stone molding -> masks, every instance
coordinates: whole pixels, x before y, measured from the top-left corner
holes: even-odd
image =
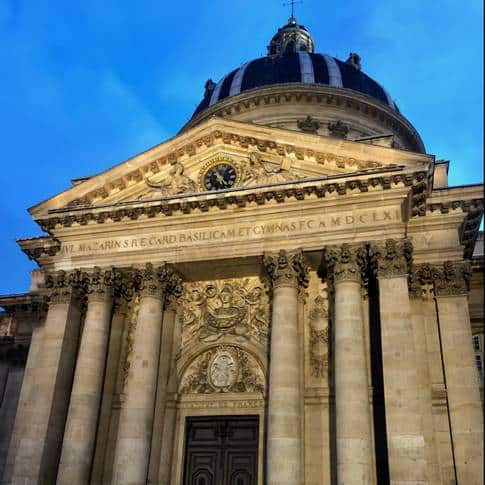
[[[469,283],[472,272],[470,263],[468,261],[456,262],[447,261],[440,265],[436,264],[432,265],[427,263],[413,266],[408,276],[408,284],[410,297],[417,298],[425,298],[431,296],[441,297],[467,295],[469,290]],[[426,287],[432,294],[426,295]]]
[[[277,253],[265,253],[263,257],[263,263],[273,285],[273,288],[284,286],[288,286],[297,288],[302,287],[306,288],[308,285],[308,266],[301,250],[291,251],[281,250]]]
[[[206,212],[211,208],[225,209],[232,206],[243,207],[251,203],[262,205],[272,201],[280,203],[290,200],[303,200],[308,197],[324,198],[329,195],[346,195],[357,191],[364,193],[377,189],[388,190],[399,186],[412,187],[413,194],[418,193],[412,196],[413,214],[425,215],[426,190],[423,194],[423,184],[429,175],[425,170],[409,173],[394,173],[404,170],[404,166],[393,165],[386,167],[362,170],[349,174],[343,174],[291,181],[276,182],[263,187],[241,187],[230,191],[190,194],[190,199],[183,195],[167,197],[145,201],[130,201],[122,202],[102,208],[87,206],[51,210],[47,217],[36,220],[44,231],[50,232],[59,227],[70,227],[74,224],[85,225],[93,222],[97,223],[118,222],[125,220],[136,220],[141,216],[152,218],[160,215],[169,216],[176,214],[188,214],[195,210]]]
[[[394,277],[407,276],[411,266],[413,247],[411,241],[407,239],[400,240],[388,239],[383,243],[373,243],[369,245],[369,250],[371,266],[378,278],[390,278]]]
[[[345,243],[339,246],[335,246],[325,247],[323,253],[324,263],[327,269],[327,273],[335,283],[343,281],[354,281],[361,284],[365,279],[364,275],[367,265],[367,250],[365,245],[351,245]]]
[[[377,101],[374,101],[367,96],[356,92],[350,92],[345,88],[338,88],[320,85],[304,85],[297,83],[291,83],[268,87],[263,87],[221,100],[213,106],[204,110],[192,119],[180,131],[184,132],[209,118],[213,116],[230,117],[234,114],[264,105],[268,105],[305,102],[313,106],[320,104],[347,109],[352,112],[358,112],[360,117],[364,114],[370,118],[380,118],[384,124],[401,136],[405,138],[410,145],[415,147],[417,152],[425,152],[422,141],[414,128],[401,114]]]

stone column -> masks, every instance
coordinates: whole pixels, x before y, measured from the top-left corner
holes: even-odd
[[[88,282],[88,305],[80,345],[66,424],[57,480],[57,484],[68,485],[81,485],[89,482],[94,449],[103,383],[111,316],[113,294],[112,290],[113,272],[109,270],[105,271],[95,268],[93,273],[87,276]]]
[[[301,431],[301,413],[303,396],[301,394],[301,371],[300,338],[298,320],[298,296],[299,286],[308,286],[307,271],[301,251],[289,252],[281,250],[278,254],[265,254],[264,263],[273,284],[272,317],[270,352],[267,455],[267,476],[269,485],[299,485],[302,481],[301,450],[302,446]]]
[[[32,334],[24,372],[17,406],[15,410],[14,420],[14,424],[8,447],[8,452],[3,473],[0,477],[0,484],[10,484],[12,480],[13,470],[19,441],[22,436],[29,427],[29,418],[32,417],[32,398],[33,390],[36,384],[36,377],[39,370],[39,364],[41,356],[41,350],[43,338],[45,314],[45,303],[38,302],[33,305],[33,315],[36,315],[35,321],[32,325]]]
[[[337,483],[344,485],[363,485],[372,483],[372,468],[373,458],[371,412],[369,400],[368,374],[366,354],[366,340],[364,332],[364,321],[361,296],[362,272],[365,266],[367,252],[364,247],[353,247],[345,244],[338,248],[327,248],[324,252],[324,257],[334,283],[335,299],[334,311],[335,401],[336,411]]]
[[[156,397],[162,327],[162,318],[165,293],[174,291],[178,284],[174,274],[165,266],[154,268],[151,264],[147,264],[145,269],[140,272],[140,302],[138,316],[135,326],[131,333],[132,339],[129,343],[124,396],[117,439],[114,466],[114,484],[143,484],[147,482],[150,451],[154,418],[155,397]]]
[[[80,325],[80,315],[79,292],[82,288],[82,274],[78,271],[67,273],[61,271],[46,278],[46,284],[51,290],[49,307],[43,331],[40,351],[36,358],[37,370],[31,392],[24,402],[23,414],[26,418],[28,425],[23,429],[18,441],[12,479],[12,485],[49,484],[55,483],[58,463],[72,382]]]
[[[484,484],[483,423],[483,412],[479,389],[479,380],[477,370],[475,366],[467,296],[470,271],[468,264],[445,262],[443,268],[438,272],[435,281],[435,290],[441,339],[450,420],[455,463],[458,485],[480,485]]]
[[[412,322],[410,301],[408,291],[408,266],[411,262],[412,246],[408,240],[398,241],[388,240],[383,244],[376,245],[372,249],[378,280],[384,384],[384,391],[390,478],[391,483],[408,484],[427,483],[425,449],[417,363]]]

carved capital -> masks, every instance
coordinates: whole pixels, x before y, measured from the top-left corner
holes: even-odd
[[[444,296],[467,295],[469,290],[469,283],[472,273],[470,264],[468,261],[462,262],[454,262],[446,261],[440,269],[436,272],[434,282],[436,297]]]
[[[370,245],[370,254],[373,268],[378,277],[389,278],[407,275],[411,265],[413,248],[410,240],[406,239],[400,240],[388,239],[383,243],[378,243]]]
[[[421,298],[428,299],[433,296],[433,285],[438,275],[439,270],[436,266],[425,263],[426,264],[413,265],[408,275],[408,285],[410,298]]]
[[[354,281],[362,283],[363,279],[363,273],[366,267],[367,252],[365,246],[352,246],[348,244],[342,244],[341,246],[324,248],[324,263],[329,274],[335,283],[342,281]]]
[[[301,287],[308,287],[308,268],[303,255],[301,251],[291,251],[281,250],[277,253],[266,253],[263,259],[263,263],[273,284],[273,287],[284,286]]]
[[[173,269],[164,264],[158,267],[154,267],[152,263],[147,263],[143,269],[137,271],[135,277],[137,286],[141,297],[154,297],[162,299],[166,297],[167,295],[171,297],[179,297],[182,292],[182,279]]]
[[[84,274],[88,298],[89,301],[104,301],[107,299],[112,298],[113,294],[113,285],[115,280],[114,275],[114,271],[111,269],[102,269],[98,267],[94,267],[93,272],[91,273]]]
[[[68,272],[62,270],[57,272],[46,275],[45,284],[49,291],[49,300],[50,304],[57,304],[68,303],[73,299],[80,299],[85,292],[86,284],[85,275],[78,270],[75,270]]]

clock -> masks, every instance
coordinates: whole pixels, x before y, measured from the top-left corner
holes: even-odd
[[[205,190],[213,191],[227,189],[234,187],[239,180],[239,171],[235,163],[229,157],[218,157],[207,164],[201,175],[201,184]]]

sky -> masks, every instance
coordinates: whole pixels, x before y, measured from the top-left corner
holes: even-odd
[[[30,270],[36,267],[19,249],[15,239],[41,235],[42,231],[32,220],[26,209],[69,187],[71,179],[98,173],[174,135],[190,117],[202,97],[205,82],[209,77],[216,81],[231,70],[250,59],[265,55],[268,42],[279,27],[286,23],[290,12],[281,0],[225,0],[170,2],[159,0],[87,0],[72,2],[57,0],[0,0],[0,154],[0,295],[28,291]],[[450,184],[455,185],[483,182],[483,4],[481,0],[348,0],[344,2],[306,0],[296,6],[296,16],[313,34],[317,52],[326,53],[345,60],[349,52],[358,52],[362,59],[362,70],[384,86],[421,135],[428,153],[450,161]]]

